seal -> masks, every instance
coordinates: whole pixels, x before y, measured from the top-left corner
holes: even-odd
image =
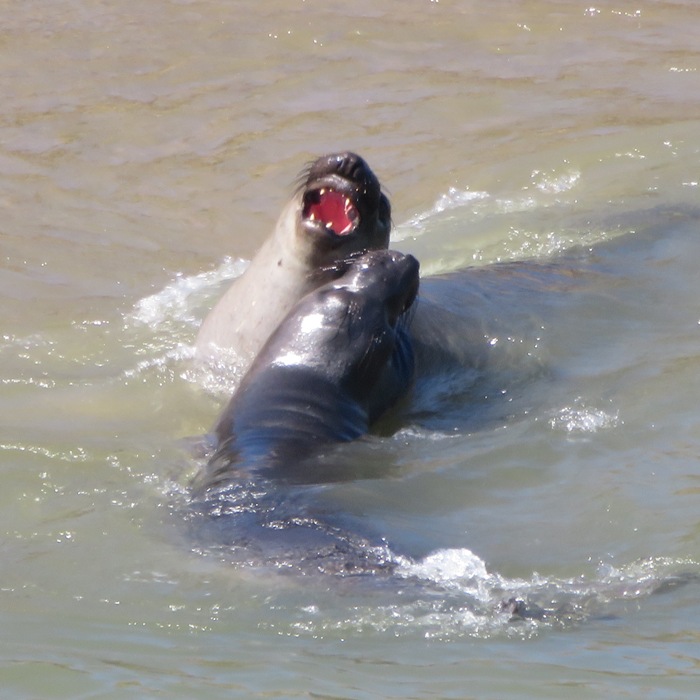
[[[218,449],[193,484],[194,498],[216,496],[237,480],[255,474],[265,477],[304,478],[304,459],[328,444],[353,440],[368,432],[372,424],[407,392],[414,374],[414,362],[408,328],[419,285],[419,264],[413,256],[391,251],[373,251],[338,262],[332,267],[338,278],[309,293],[291,309],[262,348],[237,388],[214,429]]]
[[[284,316],[304,296],[332,279],[334,262],[355,251],[387,249],[391,224],[389,202],[366,161],[356,154],[347,152],[320,157],[301,174],[300,189],[282,213],[272,237],[265,242],[246,271],[232,285],[205,320],[198,337],[196,357],[209,363],[208,371],[227,385],[241,376]],[[567,290],[574,278],[560,266],[534,261],[516,261],[466,269],[424,279],[409,332],[416,366],[410,413],[402,415],[402,419],[417,420],[424,426],[428,417],[441,415],[465,398],[471,402],[473,388],[483,377],[538,374],[542,369],[537,348],[543,319],[532,309],[547,306],[554,290]],[[501,390],[489,388],[485,395]]]
[[[332,278],[334,263],[355,253],[388,248],[391,220],[390,202],[382,192],[378,179],[363,159],[355,153],[345,152],[322,156],[308,166],[299,176],[300,186],[282,212],[271,236],[263,244],[242,276],[236,279],[205,319],[197,337],[195,355],[199,360],[214,361],[230,357],[244,370],[293,305],[310,291],[323,285]]]

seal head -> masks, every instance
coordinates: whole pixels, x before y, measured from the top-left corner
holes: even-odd
[[[382,193],[378,179],[363,159],[352,151],[324,156],[311,163],[301,175],[302,183],[301,191],[302,205],[300,214],[302,231],[316,243],[309,261],[312,266],[324,265],[332,251],[342,250],[344,254],[365,250],[388,248],[391,223],[390,200]]]

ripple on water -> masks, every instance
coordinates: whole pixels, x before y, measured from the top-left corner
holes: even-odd
[[[421,636],[427,639],[447,640],[465,637],[486,638],[530,638],[551,629],[566,629],[590,620],[609,620],[629,613],[629,605],[636,607],[645,597],[700,582],[700,565],[691,559],[647,558],[619,568],[601,563],[595,575],[564,578],[541,576],[534,572],[529,579],[510,578],[489,571],[483,561],[469,549],[441,549],[417,561],[400,558],[395,581],[396,594],[388,605],[385,597],[378,603],[370,591],[364,600],[343,610],[342,614],[318,604],[299,606],[288,629],[290,635],[310,635],[316,637],[371,633],[395,636]]]
[[[606,410],[592,406],[586,404],[581,397],[577,397],[570,406],[562,407],[550,420],[550,425],[554,430],[563,431],[573,436],[594,433],[599,431],[616,427],[622,423],[619,417],[619,411]]]

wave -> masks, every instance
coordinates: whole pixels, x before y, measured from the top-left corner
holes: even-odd
[[[489,571],[484,561],[468,549],[441,549],[417,561],[400,558],[396,574],[408,587],[396,584],[401,594],[392,603],[373,605],[371,596],[368,604],[353,607],[350,614],[333,621],[320,609],[293,623],[291,632],[322,636],[329,633],[387,633],[393,636],[420,636],[427,639],[448,640],[463,637],[488,638],[494,637],[531,638],[550,630],[566,629],[594,620],[609,620],[628,614],[650,596],[674,591],[679,587],[700,582],[700,564],[690,559],[648,558],[617,567],[600,563],[596,574],[562,578],[533,573],[529,579],[510,578]]]

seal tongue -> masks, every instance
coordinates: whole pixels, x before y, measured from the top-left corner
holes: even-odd
[[[351,232],[354,228],[358,214],[356,209],[349,198],[333,190],[321,189],[318,194],[318,201],[308,205],[305,214],[312,220],[320,220],[326,228],[332,229],[338,235],[344,235]]]

